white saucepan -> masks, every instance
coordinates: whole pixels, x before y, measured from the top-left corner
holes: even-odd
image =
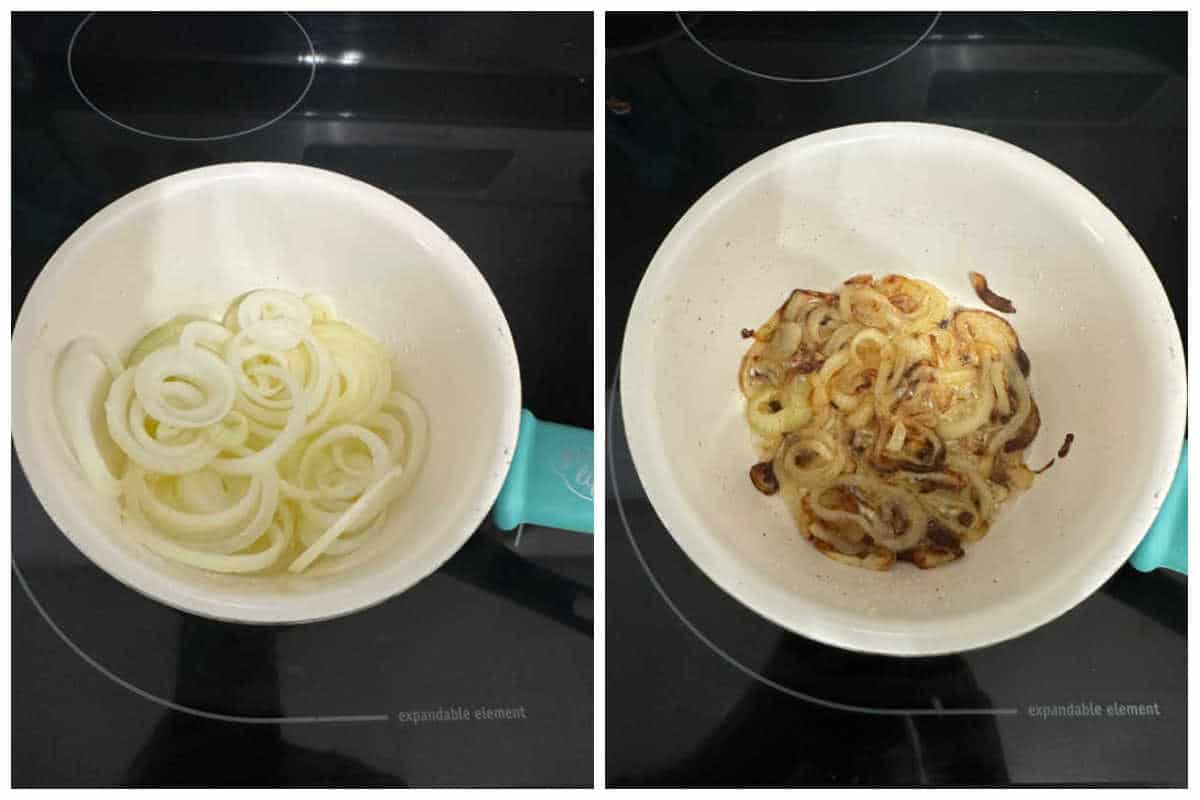
[[[1184,354],[1175,320],[1157,276],[1131,235],[1100,201],[1066,174],[1022,149],[983,135],[935,124],[881,123],[839,128],[793,141],[752,160],[717,184],[686,213],[657,251],[635,298],[624,341],[620,379],[624,421],[635,466],[656,511],[682,549],[712,580],[747,606],[791,631],[846,649],[900,655],[925,655],[962,651],[1011,638],[1060,616],[1094,591],[1128,559],[1164,504],[1180,456],[1186,412]],[[1032,362],[1031,387],[1042,414],[1042,430],[1027,453],[1028,464],[1041,465],[1054,455],[1068,432],[1076,435],[1071,451],[1006,508],[985,539],[967,545],[964,559],[927,572],[899,562],[890,572],[873,572],[830,561],[802,539],[780,498],[761,495],[747,477],[755,456],[737,383],[739,360],[748,346],[738,331],[760,325],[795,287],[831,291],[853,274],[897,272],[934,282],[957,304],[982,307],[967,281],[970,269],[985,274],[996,292],[1011,299],[1018,312],[1010,317]]]
[[[41,272],[21,310],[13,337],[13,437],[21,463],[37,496],[56,524],[89,559],[124,583],[171,606],[218,619],[259,623],[312,621],[337,616],[378,603],[432,573],[466,541],[496,502],[496,522],[504,529],[526,520],[585,532],[591,530],[590,472],[591,433],[539,421],[522,411],[517,356],[506,319],[489,286],[464,252],[431,221],[386,192],[336,173],[290,164],[238,163],[183,172],[142,187],[103,209],[71,236]],[[328,295],[338,316],[386,343],[406,390],[422,404],[429,418],[430,451],[416,481],[394,506],[366,567],[318,579],[301,574],[264,577],[216,575],[167,562],[137,544],[124,525],[117,502],[102,500],[89,488],[63,440],[52,410],[51,383],[56,357],[71,339],[90,333],[124,354],[146,331],[179,314],[219,315],[235,296],[262,287]]]

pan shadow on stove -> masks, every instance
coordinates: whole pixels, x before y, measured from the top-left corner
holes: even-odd
[[[1158,569],[1151,573],[1141,573],[1127,563],[1120,569],[1101,587],[1100,591],[1142,615],[1155,624],[1162,625],[1181,637],[1187,637],[1187,583],[1185,577],[1165,569]]]
[[[1010,780],[994,715],[883,715],[837,710],[790,697],[756,681],[720,726],[686,760],[633,782],[643,785],[680,786],[869,786],[1006,785]],[[782,637],[760,674],[783,683],[799,662],[819,666],[820,674],[842,676],[845,685],[855,686],[855,696],[838,698],[843,703],[872,708],[930,708],[933,702],[945,708],[992,708],[992,701],[979,687],[966,660],[960,656],[907,659],[886,658],[841,651],[795,636]]]
[[[445,574],[455,579],[505,598],[589,638],[593,637],[593,623],[591,613],[593,594],[589,587],[523,557],[510,549],[495,537],[476,534],[442,568]]]
[[[285,725],[229,722],[168,710],[130,765],[124,785],[132,787],[268,787],[280,785],[281,780],[292,786],[405,787],[403,776],[385,773],[357,760],[337,754],[295,745],[287,740]],[[230,688],[228,707],[253,708],[247,715],[270,717],[286,716],[281,700],[275,629],[220,624],[182,613],[174,701],[186,707],[203,708],[213,705],[208,689],[204,689],[206,665],[214,658],[233,658],[244,667],[244,682]],[[312,723],[315,724],[369,725],[375,723]]]

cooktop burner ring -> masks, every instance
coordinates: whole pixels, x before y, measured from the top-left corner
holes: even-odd
[[[39,614],[60,639],[80,658],[99,673],[123,688],[151,702],[174,711],[209,719],[247,724],[276,724],[337,722],[335,723],[388,721],[388,715],[280,716],[249,716],[233,715],[193,708],[175,702],[143,689],[117,675],[86,652],[55,622],[37,598],[14,559],[12,563],[13,572],[26,595]]]
[[[87,24],[95,17],[97,12],[89,12],[73,32],[67,48],[67,69],[73,87],[86,105],[110,123],[131,132],[162,140],[185,142],[210,142],[235,138],[262,130],[283,119],[301,104],[311,89],[319,60],[312,40],[308,32],[296,17],[288,12],[280,12],[290,20],[300,32],[308,48],[308,56],[301,56],[301,60],[308,63],[310,68],[307,80],[299,95],[283,110],[266,121],[249,128],[219,135],[201,136],[184,136],[160,133],[135,126],[119,120],[99,107],[82,88],[75,72],[74,57],[78,37]]]
[[[966,708],[942,707],[940,703],[931,707],[911,708],[879,708],[849,704],[818,697],[788,686],[761,674],[724,649],[703,632],[677,605],[653,571],[634,534],[621,499],[621,493],[617,478],[616,459],[613,442],[614,423],[619,377],[613,380],[608,393],[607,408],[607,459],[609,478],[621,524],[639,565],[656,592],[673,614],[689,632],[722,660],[748,677],[793,698],[831,709],[878,716],[1015,716],[1021,714],[1017,708],[1004,707],[986,708]],[[616,375],[620,375],[620,362],[618,361]]]
[[[274,725],[306,723],[386,722],[390,718],[386,715],[246,716],[228,714],[190,707],[150,692],[121,677],[90,655],[59,626],[37,598],[14,558],[11,562],[13,574],[37,612],[65,645],[93,669],[117,685],[146,700],[170,710],[212,720],[246,724],[270,724]]]
[[[926,40],[936,26],[942,15],[940,11],[934,13],[934,17],[917,39],[899,52],[876,64],[859,70],[823,77],[797,77],[771,74],[751,69],[736,63],[721,55],[703,41],[686,23],[681,12],[674,12],[679,25],[690,40],[707,55],[726,66],[753,77],[785,83],[810,84],[834,82],[861,77],[885,67],[904,57]]]

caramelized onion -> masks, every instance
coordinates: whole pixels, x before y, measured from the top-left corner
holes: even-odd
[[[953,317],[949,326],[962,343],[969,347],[976,348],[983,346],[989,347],[997,354],[1015,352],[1020,346],[1016,333],[1006,320],[990,312],[975,310],[960,310]]]
[[[765,459],[750,468],[751,481],[763,494],[780,494],[806,537],[826,557],[862,568],[886,570],[902,559],[926,570],[963,557],[963,544],[986,535],[1003,501],[1031,485],[1035,474],[1023,465],[1022,454],[1039,432],[1041,418],[1028,384],[1029,360],[1010,324],[993,312],[973,309],[951,310],[944,293],[926,282],[900,275],[859,276],[847,280],[836,295],[796,289],[758,331],[740,366],[739,383],[747,402],[747,417]]]
[[[1023,450],[1031,444],[1040,429],[1040,414],[1036,402],[1031,401],[1031,407],[1029,413],[1021,427],[1017,431],[1015,436],[1004,444],[1004,452],[1011,452]],[[1065,451],[1059,450],[1059,457],[1065,456]],[[1063,446],[1069,447],[1069,443]]]
[[[817,488],[828,485],[842,472],[846,464],[846,458],[843,448],[831,437],[826,434],[817,434],[808,436],[792,436],[785,440],[774,461],[774,473],[781,479],[791,484],[808,489]]]
[[[1065,458],[1068,454],[1075,437],[1073,433],[1067,433],[1064,440],[1063,444],[1057,452],[1057,456],[1060,458]],[[1034,409],[1036,413],[1036,403]]]
[[[986,278],[981,274],[973,271],[968,273],[971,284],[980,300],[993,309],[1006,313],[1015,313],[1016,310],[1011,301],[1006,298],[1002,297],[990,290]]]
[[[750,470],[751,481],[758,490],[764,494],[769,495],[775,494],[779,489],[779,482],[775,475],[772,462],[766,461],[754,465]]]
[[[771,360],[779,360],[789,358],[799,347],[804,335],[804,330],[802,326],[793,322],[781,322],[776,328],[765,349],[764,356]]]
[[[811,392],[807,378],[798,374],[783,388],[768,387],[761,390],[751,397],[747,405],[747,419],[754,430],[763,435],[776,435],[801,428],[812,416],[812,410],[809,399]]]

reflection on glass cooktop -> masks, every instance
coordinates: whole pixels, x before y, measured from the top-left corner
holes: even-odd
[[[391,192],[433,220],[471,256],[505,309],[521,361],[523,403],[542,418],[591,428],[591,343],[592,207],[591,14],[98,14],[13,15],[13,291],[17,308],[51,253],[93,212],[147,182],[189,168],[234,161],[269,160],[308,164],[348,174]],[[401,786],[591,785],[592,775],[592,537],[529,526],[507,534],[486,523],[442,569],[397,598],[348,617],[310,625],[253,627],[214,622],[168,609],[122,586],[92,565],[57,531],[32,493],[13,457],[13,781],[16,786],[228,785]]]
[[[1052,161],[1096,193],[1130,229],[1159,273],[1182,329],[1186,326],[1186,140],[1183,18],[1177,15],[943,14],[926,34],[932,15],[743,14],[609,14],[606,109],[608,464],[606,554],[606,760],[609,785],[735,786],[740,785],[1186,785],[1186,578],[1164,570],[1144,575],[1126,566],[1092,597],[1053,623],[1010,642],[954,656],[900,659],[847,652],[791,634],[753,613],[714,585],[679,549],[650,506],[634,469],[624,434],[617,377],[625,319],[644,270],[671,227],[700,196],[730,171],[772,147],[815,131],[859,122],[891,120],[934,121],[993,134]],[[806,82],[779,79],[828,75],[867,69],[855,78]]]

